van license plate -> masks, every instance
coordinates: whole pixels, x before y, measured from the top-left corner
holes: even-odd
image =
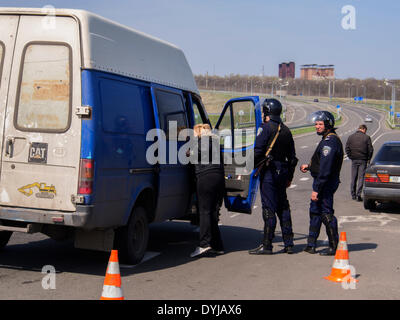
[[[390,177],[389,181],[395,183],[400,183],[400,176],[390,176]]]
[[[32,163],[47,163],[47,158],[48,144],[46,143],[38,143],[34,142],[30,145],[29,152],[28,162]]]

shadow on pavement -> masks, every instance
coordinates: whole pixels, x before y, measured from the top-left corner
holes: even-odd
[[[375,213],[387,213],[396,214],[400,214],[400,208],[399,204],[389,203],[381,203],[376,206],[376,209],[371,209],[370,212]]]
[[[95,275],[104,277],[109,258],[109,253],[74,248],[73,241],[57,242],[41,234],[31,235],[32,241],[26,242],[27,236],[16,233],[12,236],[10,244],[0,251],[0,273],[3,268],[40,272],[45,265],[53,265],[58,273],[64,272]],[[149,260],[134,266],[120,267],[122,276],[171,268],[197,261],[189,256],[198,244],[198,236],[197,227],[185,222],[173,222],[158,223],[150,225],[150,238],[148,252],[156,252],[160,254]],[[261,242],[263,235],[263,231],[244,227],[222,225],[220,228],[226,254],[242,251],[247,251],[258,246]],[[306,235],[296,233],[294,239],[294,253],[300,253],[304,248]],[[374,249],[376,244],[363,243],[349,245],[349,250],[354,251]],[[276,236],[274,240],[274,254],[283,253],[283,244],[280,232],[276,232]],[[212,259],[218,256],[208,256]]]
[[[356,243],[354,244],[348,244],[348,248],[349,252],[359,251],[368,250],[376,249],[379,246],[375,243]]]

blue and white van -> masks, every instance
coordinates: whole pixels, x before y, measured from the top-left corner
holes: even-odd
[[[0,151],[0,248],[7,244],[12,232],[43,233],[58,240],[74,235],[76,247],[107,251],[116,246],[129,263],[136,263],[142,259],[148,242],[148,225],[152,222],[187,218],[196,213],[192,211],[193,187],[188,166],[180,163],[162,164],[150,164],[146,159],[146,151],[153,142],[145,140],[147,132],[154,128],[168,131],[169,120],[175,120],[180,128],[191,128],[197,123],[210,123],[203,105],[192,72],[182,51],[174,45],[81,10],[59,9],[0,8]],[[255,135],[261,123],[260,99],[256,96],[228,100],[216,127],[226,132],[220,140],[225,154],[243,153],[253,148]],[[231,211],[250,213],[257,189],[257,182],[252,171],[237,175],[237,164],[226,164],[226,207]],[[182,143],[175,141],[174,148],[179,148]]]

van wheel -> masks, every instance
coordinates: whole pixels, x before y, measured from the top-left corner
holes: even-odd
[[[149,230],[148,221],[145,209],[141,207],[136,207],[133,211],[127,226],[123,227],[117,231],[117,248],[120,250],[121,260],[126,263],[131,264],[136,264],[140,262],[143,258],[147,248],[149,235]]]
[[[9,231],[0,231],[0,250],[7,245],[8,242],[13,232]]]
[[[364,198],[363,202],[364,206],[365,209],[368,210],[372,210],[376,209],[376,204],[375,200],[367,199]]]

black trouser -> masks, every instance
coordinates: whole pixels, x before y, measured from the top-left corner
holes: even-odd
[[[338,177],[332,178],[327,182],[325,186],[318,194],[318,201],[310,201],[310,221],[308,241],[308,246],[316,247],[318,238],[320,233],[321,224],[324,223],[328,237],[329,245],[333,248],[335,248],[339,240],[337,219],[334,215],[333,202],[334,204],[334,195],[338,188],[340,181]],[[314,191],[316,188],[316,180],[314,177],[313,186]]]
[[[198,204],[200,223],[200,247],[206,247],[210,246],[216,250],[223,250],[223,245],[218,224],[219,217],[218,217],[220,201],[223,198],[225,185],[223,173],[212,171],[213,172],[206,173],[196,176],[196,181]]]
[[[274,161],[270,166],[270,167],[264,170],[260,177],[260,188],[264,226],[264,237],[263,244],[265,248],[272,249],[272,240],[274,239],[277,220],[276,216],[278,216],[281,225],[282,235],[285,247],[293,246],[293,234],[291,217],[291,213],[286,191],[288,179],[288,168],[286,163],[277,161]]]
[[[367,161],[365,160],[352,160],[352,167],[351,188],[351,193],[352,197],[361,196],[362,189],[363,187],[364,177],[367,165]]]

